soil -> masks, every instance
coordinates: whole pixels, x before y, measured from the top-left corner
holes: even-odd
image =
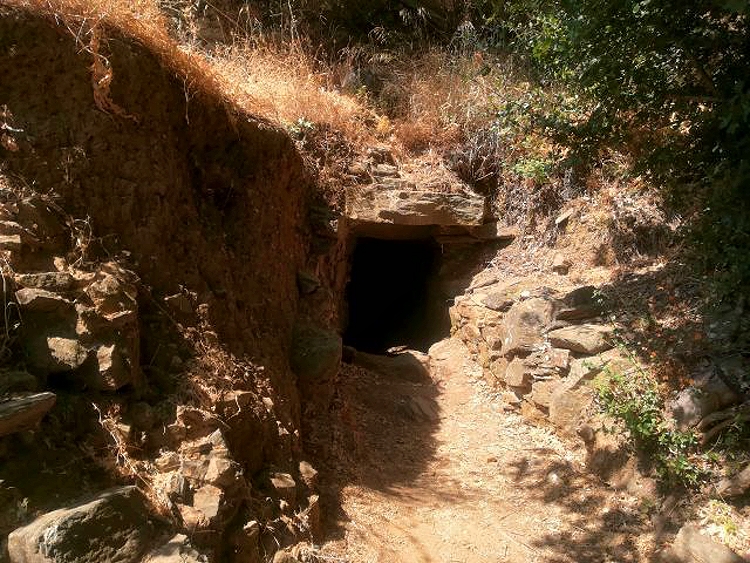
[[[316,454],[324,482],[331,486],[326,501],[327,540],[320,559],[355,563],[374,562],[559,562],[646,561],[654,550],[655,541],[640,501],[627,493],[613,489],[583,472],[581,451],[573,451],[549,430],[529,424],[518,414],[504,411],[499,401],[484,387],[480,369],[468,360],[462,344],[451,339],[431,348],[432,369],[430,379],[417,383],[348,365],[342,372],[336,406],[329,419],[311,423],[326,430],[313,433],[307,447]],[[333,436],[333,445],[326,441],[326,435]]]

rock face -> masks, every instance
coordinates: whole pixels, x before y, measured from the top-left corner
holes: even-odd
[[[115,391],[128,384],[138,384],[140,377],[139,337],[137,291],[132,281],[136,275],[113,263],[102,263],[94,272],[75,270],[34,274],[20,274],[15,276],[15,283],[23,286],[14,293],[23,319],[20,331],[29,369],[35,374],[45,378],[59,374],[75,374],[73,378],[81,384],[100,391]]]
[[[453,335],[463,341],[468,352],[481,368],[486,382],[497,389],[506,409],[519,409],[536,419],[540,416],[548,418],[561,434],[578,439],[581,431],[594,417],[596,392],[592,381],[605,367],[625,376],[637,367],[631,359],[612,348],[611,337],[614,327],[604,326],[593,321],[603,313],[596,286],[571,286],[564,277],[558,278],[565,288],[539,287],[535,281],[527,278],[502,279],[502,274],[477,276],[464,295],[457,297],[450,313]],[[593,430],[587,442],[587,465],[596,472],[606,460],[619,452],[603,442]],[[616,458],[618,472],[629,454],[626,450],[624,459]],[[606,476],[618,480],[612,471]]]
[[[83,504],[50,512],[38,518],[25,527],[17,529],[9,535],[8,542],[9,559],[11,563],[134,563],[142,561],[144,555],[151,546],[164,532],[164,526],[151,518],[141,494],[132,486],[109,490]]]
[[[400,185],[375,184],[350,190],[347,195],[345,215],[353,221],[417,226],[422,225],[482,225],[485,217],[485,198],[471,193],[456,194],[419,190]]]

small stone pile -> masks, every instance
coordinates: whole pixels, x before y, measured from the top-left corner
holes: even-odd
[[[616,346],[617,326],[602,317],[602,308],[596,287],[590,285],[557,289],[535,286],[531,280],[520,279],[503,282],[494,279],[476,286],[457,298],[450,310],[453,333],[465,343],[483,369],[486,381],[493,388],[501,390],[503,399],[511,408],[531,404],[542,413],[564,434],[574,435],[589,412],[595,395],[589,383],[605,369],[627,376],[642,368],[634,357]],[[695,383],[681,392],[667,407],[676,426],[682,429],[710,427],[710,416],[739,402],[742,398],[725,383],[716,366],[708,365],[694,376]]]
[[[553,423],[565,431],[574,431],[590,400],[591,390],[585,385],[608,363],[622,360],[618,351],[612,349],[614,327],[605,323],[600,316],[602,312],[594,286],[586,286],[560,291],[544,288],[526,289],[522,279],[503,283],[498,281],[469,291],[456,299],[455,304],[450,310],[453,332],[462,339],[484,369],[485,378],[491,387],[504,389],[503,398],[509,406],[519,406],[524,402],[531,404],[550,417]]]

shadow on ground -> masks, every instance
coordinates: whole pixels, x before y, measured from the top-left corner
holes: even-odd
[[[528,540],[528,546],[533,550],[546,554],[539,560],[547,563],[599,563],[604,562],[633,563],[645,561],[653,540],[649,534],[651,528],[648,517],[649,505],[637,502],[627,493],[615,494],[593,476],[583,474],[566,461],[543,449],[536,449],[505,467],[503,471],[528,498],[561,508],[568,517],[563,531],[557,532],[553,512],[539,515],[539,528],[551,530],[536,539]]]
[[[359,486],[402,498],[420,477],[434,456],[437,446],[435,436],[439,423],[439,411],[436,399],[440,393],[438,386],[426,374],[418,379],[406,376],[403,370],[377,369],[378,358],[387,358],[383,356],[367,355],[364,363],[369,369],[352,364],[342,364],[331,408],[326,413],[302,417],[306,439],[305,448],[320,471],[324,487],[323,507],[326,518],[326,536],[329,540],[342,538],[347,517],[342,508],[342,492],[349,485]],[[436,491],[441,498],[457,500],[460,493],[454,489],[449,491]]]

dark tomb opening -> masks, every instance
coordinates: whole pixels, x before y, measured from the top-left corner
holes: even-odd
[[[408,240],[385,240],[370,238],[358,238],[353,252],[350,279],[346,293],[348,305],[348,325],[344,335],[344,343],[359,350],[372,353],[385,353],[390,347],[403,346],[425,352],[429,346],[450,333],[450,322],[446,299],[439,287],[438,278],[442,253],[440,245],[432,239]]]

